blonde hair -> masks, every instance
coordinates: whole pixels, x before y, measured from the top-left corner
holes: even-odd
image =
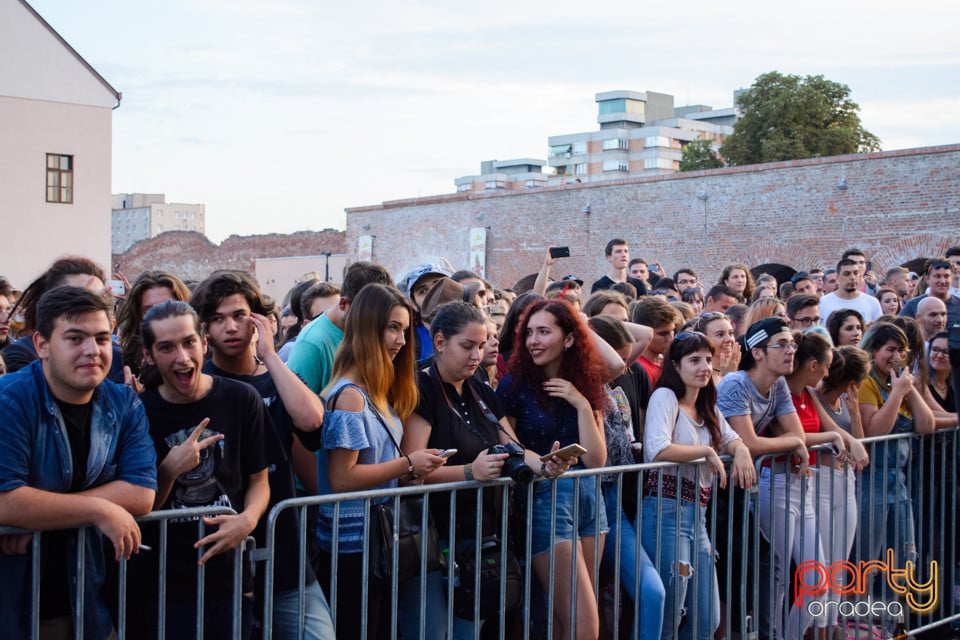
[[[391,408],[403,421],[415,410],[418,400],[415,372],[413,309],[407,298],[394,288],[379,284],[368,284],[362,288],[353,300],[345,317],[344,338],[336,354],[330,384],[353,369],[359,378],[358,382],[366,391],[372,403],[386,420],[391,420]],[[405,344],[392,360],[384,344],[384,333],[392,310],[399,305],[408,311],[409,323],[404,332]],[[329,391],[329,386],[324,391],[325,396]]]
[[[776,314],[776,310],[777,306],[785,307],[784,303],[776,297],[772,298],[763,298],[756,301],[751,304],[745,320],[744,326],[749,327],[754,323],[762,319],[772,317]]]

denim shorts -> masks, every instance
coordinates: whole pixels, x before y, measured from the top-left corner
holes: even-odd
[[[551,528],[554,527],[555,542],[605,534],[609,529],[604,505],[601,497],[599,503],[597,493],[597,476],[579,477],[578,509],[576,522],[574,518],[574,478],[560,478],[552,482],[537,482],[534,486],[531,533],[532,542],[531,549],[532,556],[536,556],[548,551],[550,547]],[[556,484],[556,511],[552,513],[552,484]]]

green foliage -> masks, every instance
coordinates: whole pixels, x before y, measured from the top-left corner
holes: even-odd
[[[850,87],[826,79],[822,76],[808,76],[784,75],[774,71],[759,76],[751,87],[739,96],[738,106],[742,115],[734,126],[734,132],[721,146],[720,152],[730,165],[739,165],[874,151],[880,149],[880,141],[876,136],[863,128],[859,116],[859,105],[850,99]]]
[[[711,141],[699,138],[692,141],[683,147],[680,168],[680,172],[720,168],[725,165],[719,157],[714,149]]]

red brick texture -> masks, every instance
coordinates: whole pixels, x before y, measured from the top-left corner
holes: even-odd
[[[113,263],[120,263],[122,271],[132,280],[144,270],[159,269],[167,270],[185,280],[201,280],[217,269],[241,269],[255,274],[255,259],[260,258],[271,258],[313,255],[318,255],[324,250],[338,255],[346,252],[345,231],[326,229],[322,231],[304,231],[291,234],[276,234],[249,236],[230,236],[219,245],[213,244],[201,233],[189,231],[169,231],[152,238],[135,243],[126,252],[112,257]]]
[[[864,249],[879,271],[918,257],[941,254],[946,247],[960,243],[960,145],[945,146],[774,163],[668,175],[622,179],[599,183],[566,185],[519,192],[473,192],[385,202],[380,205],[347,209],[346,253],[356,259],[359,235],[373,235],[373,258],[399,277],[413,265],[445,257],[458,269],[466,266],[469,254],[468,229],[475,226],[487,227],[486,275],[496,286],[509,286],[523,276],[538,270],[548,245],[570,245],[572,257],[559,262],[552,272],[556,278],[572,272],[590,283],[608,270],[602,248],[611,237],[623,237],[631,244],[631,255],[661,262],[669,274],[683,265],[696,269],[702,282],[713,284],[725,264],[737,262],[752,267],[770,262],[799,269],[834,266],[844,249],[853,246]]]

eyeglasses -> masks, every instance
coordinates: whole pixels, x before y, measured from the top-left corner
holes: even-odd
[[[930,264],[928,270],[939,269],[948,269],[952,270],[954,267],[953,263],[946,261],[938,261]]]
[[[818,317],[794,318],[794,322],[804,327],[808,327],[812,326],[821,322],[821,317],[817,316]]]
[[[949,349],[938,347],[930,347],[929,351],[931,356],[938,356],[945,357],[949,356]]]
[[[779,350],[781,349],[787,352],[796,352],[798,348],[797,342],[791,341],[779,341],[779,342],[766,345],[766,348],[778,349]]]

